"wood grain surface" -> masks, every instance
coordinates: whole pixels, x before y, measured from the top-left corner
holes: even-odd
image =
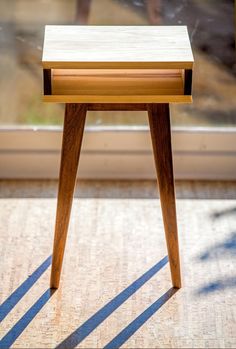
[[[162,211],[166,237],[173,286],[179,288],[181,287],[180,264],[179,256],[178,237],[176,214],[175,197],[174,180],[172,158],[171,135],[169,104],[150,104],[148,107],[148,112],[151,135],[156,168],[158,179]]]
[[[137,70],[133,69],[127,70],[115,69],[111,70],[103,69],[96,70],[92,69],[82,70],[66,70],[66,69],[58,71],[54,68],[53,72],[52,85],[52,94],[59,95],[100,95],[104,96],[117,95],[135,96],[150,95],[184,95],[184,87],[181,70]]]
[[[192,96],[186,95],[143,95],[145,94],[139,95],[127,95],[123,94],[121,95],[43,95],[41,99],[45,102],[58,103],[114,103],[192,103]]]
[[[58,198],[55,229],[53,255],[51,277],[51,288],[58,288],[60,277],[63,258],[70,216],[77,171],[83,134],[86,115],[86,105],[74,104],[67,104],[65,110],[65,114],[63,134],[63,138],[61,156],[60,174],[59,179]]]
[[[45,33],[42,63],[44,68],[99,68],[165,68],[163,69],[174,68],[191,69],[193,65],[193,57],[187,30],[186,26],[90,26],[50,25],[45,27]]]

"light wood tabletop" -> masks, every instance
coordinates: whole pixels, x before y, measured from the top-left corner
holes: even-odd
[[[50,69],[55,68],[160,68],[174,68],[191,69],[193,64],[193,57],[187,30],[187,26],[91,26],[61,25],[47,25],[45,29],[45,34],[42,63],[44,68]]]

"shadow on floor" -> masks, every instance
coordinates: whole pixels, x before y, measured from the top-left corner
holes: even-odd
[[[221,242],[210,247],[197,257],[200,262],[205,262],[216,259],[215,260],[224,258],[229,258],[231,259],[236,257],[236,232],[232,232],[228,238]],[[208,294],[218,291],[222,291],[228,288],[232,288],[236,287],[236,276],[228,276],[226,277],[219,278],[203,286],[196,291],[197,295],[201,295]],[[224,214],[228,215],[234,212],[234,210],[228,210]]]
[[[43,294],[20,319],[8,332],[0,341],[0,348],[10,348],[15,341],[25,329],[37,314],[51,297],[55,290],[47,289]],[[16,305],[31,288],[51,264],[51,256],[50,256],[19,286],[1,305],[0,308],[0,321],[2,321]]]
[[[230,208],[229,208],[222,210],[214,212],[211,216],[212,219],[216,219],[226,216],[232,215],[236,215],[236,207],[232,207]]]
[[[122,345],[137,331],[138,331],[141,326],[150,318],[176,293],[178,289],[172,288],[169,289],[169,290],[158,299],[149,307],[142,313],[136,318],[127,326],[116,336],[103,348],[106,349],[111,349],[118,348]]]
[[[168,261],[168,257],[166,256],[160,261],[140,277],[120,293],[105,305],[79,327],[62,342],[56,347],[57,349],[72,348],[76,347],[80,343],[93,331],[121,305],[139,289],[158,272],[162,268],[166,265]],[[153,310],[156,309],[155,311],[162,305],[164,300],[167,301],[167,295],[165,294],[157,301],[152,305],[150,310],[147,309],[147,313],[141,315],[141,319],[144,320],[146,316],[147,320],[153,313]],[[137,328],[137,322],[133,325]],[[138,330],[136,329],[134,332]]]
[[[212,293],[218,291],[222,291],[228,288],[235,288],[236,286],[236,276],[232,276],[234,277],[229,277],[216,280],[200,288],[197,293],[198,295],[202,295]]]
[[[0,305],[0,323],[15,306],[30,289],[41,276],[47,269],[51,264],[51,256],[49,256],[25,281]]]
[[[215,259],[221,256],[226,257],[236,257],[236,232],[232,232],[228,239],[225,240],[209,248],[203,253],[198,257],[201,262],[206,261],[211,259]]]
[[[10,348],[15,341],[21,334],[26,328],[29,324],[39,312],[51,297],[55,291],[51,289],[47,289],[43,294],[31,307],[21,318],[8,332],[2,339],[0,342],[0,348]]]

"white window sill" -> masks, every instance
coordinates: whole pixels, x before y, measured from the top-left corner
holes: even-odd
[[[87,127],[84,136],[78,174],[80,178],[97,179],[156,179],[150,136],[148,127],[121,127]],[[236,128],[172,128],[172,139],[174,158],[174,171],[176,179],[207,179],[236,180]],[[8,127],[0,129],[0,178],[57,178],[59,171],[62,129],[58,127],[21,127],[13,128]]]

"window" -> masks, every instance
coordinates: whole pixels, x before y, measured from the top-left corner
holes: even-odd
[[[14,150],[35,151],[40,142],[37,137],[37,131],[43,137],[47,150],[55,151],[55,146],[59,157],[60,141],[61,127],[63,119],[64,106],[59,104],[43,103],[40,97],[42,93],[42,75],[41,60],[44,28],[44,24],[143,25],[187,25],[194,52],[195,62],[193,89],[194,102],[190,105],[172,105],[172,124],[174,128],[174,150],[182,151],[182,160],[185,151],[190,151],[194,154],[208,151],[209,159],[214,151],[231,157],[226,159],[230,167],[230,173],[235,172],[234,147],[228,140],[234,136],[236,120],[236,82],[234,4],[233,0],[127,0],[15,0],[0,0],[0,75],[0,129],[3,134],[0,143],[0,165],[4,160],[4,166],[11,163],[9,153],[13,154]],[[87,124],[91,132],[105,132],[102,139],[114,131],[123,138],[122,132],[136,133],[136,144],[142,142],[141,137],[148,131],[146,112],[104,112],[90,112],[87,118]],[[198,142],[192,149],[191,140],[197,135]],[[182,146],[181,150],[176,143],[177,138]],[[127,151],[133,148],[127,141]],[[184,143],[185,135],[190,143]],[[9,165],[7,175],[13,168]],[[137,147],[137,151],[147,151]],[[221,144],[217,143],[220,137]],[[39,145],[38,152],[42,150]],[[195,135],[191,138],[188,134]],[[54,139],[56,145],[52,145]]]

